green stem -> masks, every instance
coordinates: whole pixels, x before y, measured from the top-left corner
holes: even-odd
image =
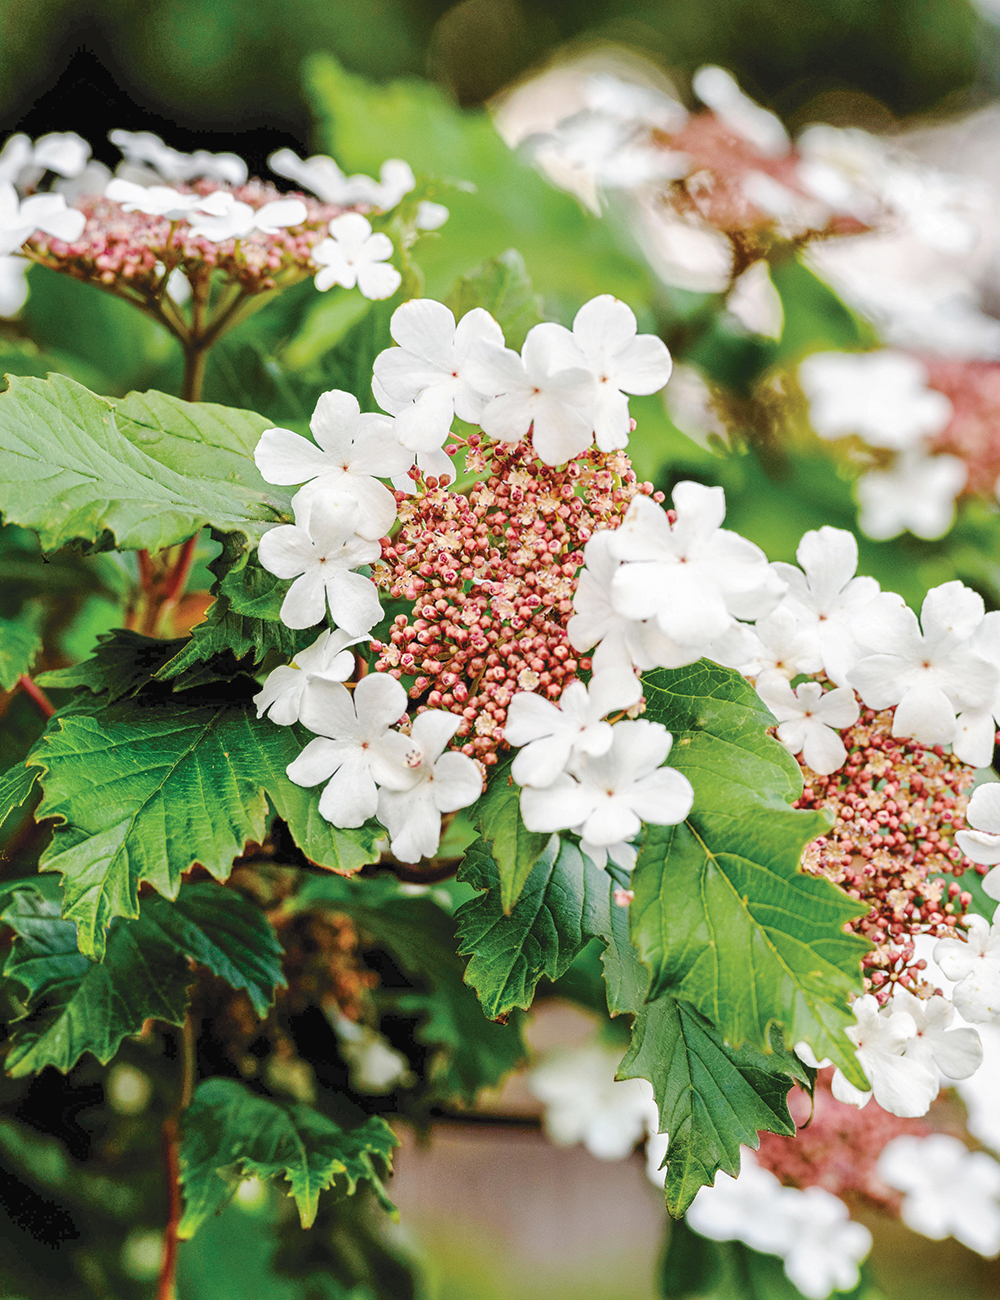
[[[188,340],[185,345],[185,361],[182,396],[185,400],[195,402],[201,400],[208,354],[208,346],[201,340]]]

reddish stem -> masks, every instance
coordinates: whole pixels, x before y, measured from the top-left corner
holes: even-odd
[[[164,1236],[164,1249],[155,1300],[175,1300],[174,1280],[176,1271],[178,1244],[177,1230],[182,1212],[179,1178],[178,1135],[178,1122],[176,1117],[172,1116],[164,1122],[162,1130],[162,1144],[169,1210]]]
[[[43,690],[27,675],[21,675],[18,679],[17,685],[30,697],[44,716],[49,719],[55,712],[55,708]]]
[[[193,565],[198,537],[197,533],[185,542],[172,571],[167,578],[161,608],[165,610],[173,606],[183,594]]]
[[[148,550],[143,549],[137,552],[140,582],[143,592],[148,595],[154,583],[155,577],[155,570]]]

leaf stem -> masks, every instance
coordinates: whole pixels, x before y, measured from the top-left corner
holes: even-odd
[[[18,679],[17,684],[33,701],[45,718],[49,718],[55,713],[55,707],[41,688],[27,675],[23,674]]]
[[[199,534],[196,533],[184,543],[175,565],[167,578],[164,592],[159,607],[157,625],[173,610],[184,593],[193,564]]]
[[[173,1112],[164,1122],[161,1135],[168,1202],[168,1220],[164,1235],[164,1247],[155,1300],[176,1300],[175,1278],[179,1243],[177,1233],[182,1213],[179,1154],[180,1121],[192,1098],[195,1079],[196,1058],[194,1025],[190,1013],[185,1018],[180,1037],[182,1078],[177,1103]]]

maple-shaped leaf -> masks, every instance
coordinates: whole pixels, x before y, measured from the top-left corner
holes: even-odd
[[[223,1210],[243,1178],[254,1176],[266,1180],[284,1176],[298,1208],[303,1228],[309,1228],[315,1220],[320,1193],[331,1188],[344,1194],[353,1194],[359,1182],[369,1183],[386,1209],[394,1211],[381,1181],[391,1167],[392,1152],[399,1142],[384,1119],[374,1115],[353,1129],[343,1129],[312,1106],[261,1096],[232,1079],[214,1078],[201,1083],[183,1117],[180,1162],[185,1208],[177,1234],[183,1239],[192,1237],[206,1218]]]

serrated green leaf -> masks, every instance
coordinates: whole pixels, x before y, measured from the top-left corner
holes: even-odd
[[[510,775],[511,759],[497,765],[483,794],[473,807],[472,820],[493,855],[500,876],[501,900],[504,911],[510,914],[536,862],[548,843],[550,835],[531,832],[526,829],[520,815],[519,803],[520,787],[514,784]]]
[[[466,276],[460,278],[446,300],[457,320],[475,308],[484,308],[497,320],[503,330],[508,347],[519,350],[529,329],[543,320],[541,298],[535,294],[522,257],[516,250],[509,249],[497,257],[486,260]]]
[[[0,688],[6,691],[12,690],[21,674],[30,674],[32,664],[42,644],[41,628],[43,616],[42,605],[37,602],[27,602],[15,618],[0,618]]]
[[[111,633],[99,636],[97,646],[92,656],[68,667],[41,674],[37,679],[39,684],[47,689],[70,689],[84,688],[95,694],[106,694],[110,703],[134,694],[150,683],[164,663],[173,658],[184,641],[152,638],[131,630],[118,628]]]
[[[230,654],[236,659],[259,664],[271,652],[287,659],[313,642],[319,633],[319,627],[299,630],[288,628],[279,617],[282,601],[289,585],[263,569],[255,559],[227,573],[215,587],[216,599],[204,621],[193,628],[189,639],[175,645],[175,653],[156,673],[158,680],[172,680],[221,654]]]
[[[666,1199],[668,1212],[675,1217],[683,1216],[701,1186],[711,1185],[719,1169],[734,1176],[739,1170],[741,1144],[757,1149],[760,1129],[792,1136],[796,1130],[785,1101],[795,1079],[784,1069],[786,1053],[767,1055],[747,1045],[737,1051],[729,1047],[712,1025],[691,1004],[664,995],[644,1006],[633,1027],[632,1042],[617,1072],[621,1079],[645,1078],[652,1084],[659,1111],[660,1131],[668,1133]]]
[[[305,744],[300,730],[257,719],[250,699],[239,696],[235,682],[223,701],[217,693],[192,691],[178,697],[161,688],[109,706],[83,696],[55,717],[28,760],[41,771],[45,794],[37,816],[54,818],[60,823],[41,860],[41,870],[63,873],[64,915],[77,922],[81,951],[99,958],[104,949],[104,932],[114,916],[138,916],[138,883],[148,881],[164,897],[175,898],[182,874],[197,862],[222,881],[247,842],[265,838],[269,799],[308,859],[333,870],[350,872],[378,859],[373,829],[345,831],[333,827],[320,816],[315,794],[290,782],[284,770]]]
[[[851,1021],[848,996],[861,991],[860,958],[870,945],[842,928],[863,909],[828,881],[801,873],[797,867],[805,844],[828,829],[823,816],[791,809],[788,803],[802,791],[798,764],[764,730],[774,721],[748,683],[735,672],[703,661],[685,668],[651,673],[644,680],[649,718],[663,723],[676,737],[669,762],[687,776],[695,790],[694,810],[682,826],[649,828],[632,881],[631,938],[652,972],[650,998],[667,992],[693,1003],[736,1048],[746,1041],[767,1052],[771,1025],[781,1024],[788,1042],[808,1041],[818,1057],[829,1056],[860,1086],[863,1080],[842,1029]]]
[[[131,549],[159,549],[186,539],[207,525],[254,539],[290,515],[288,491],[265,484],[252,459],[252,446],[268,422],[253,413],[203,404],[187,403],[155,393],[129,396],[120,403],[97,396],[65,376],[53,375],[47,380],[14,377],[0,399],[0,509],[8,520],[36,530],[46,552],[72,541]]]
[[[506,1024],[487,1020],[474,991],[463,981],[464,963],[458,955],[454,919],[428,897],[400,897],[397,887],[384,888],[380,880],[350,880],[332,877],[311,877],[289,905],[297,909],[321,904],[347,913],[378,946],[386,949],[406,975],[424,988],[391,996],[400,1010],[423,1017],[415,1037],[435,1049],[431,1064],[431,1083],[436,1096],[473,1103],[482,1088],[496,1086],[527,1054],[521,1031],[521,1014],[515,1010]]]
[[[534,866],[510,914],[504,913],[500,900],[500,877],[495,859],[485,841],[480,838],[468,849],[457,879],[485,893],[463,904],[455,913],[461,955],[472,955],[465,971],[465,981],[476,990],[486,1015],[495,1020],[517,1006],[526,1010],[531,1004],[536,987],[543,974],[553,981],[562,976],[590,938],[610,930],[610,891],[615,887],[606,873],[593,865],[575,845],[554,835]]]
[[[39,776],[37,768],[27,766],[22,762],[11,767],[0,778],[0,829],[11,813],[25,804],[31,795]]]
[[[231,1198],[242,1178],[253,1176],[266,1180],[282,1176],[288,1180],[304,1229],[315,1221],[320,1193],[336,1185],[352,1195],[361,1180],[370,1183],[386,1209],[393,1210],[382,1185],[382,1174],[391,1168],[392,1151],[399,1143],[386,1121],[375,1115],[354,1129],[345,1130],[307,1104],[280,1101],[256,1094],[235,1080],[214,1078],[200,1084],[183,1118],[180,1160],[185,1209],[177,1234],[183,1239],[190,1238],[210,1215],[220,1212]]]
[[[155,896],[145,899],[140,916],[134,920],[118,918],[111,924],[104,961],[94,962],[78,950],[75,924],[62,918],[58,883],[53,877],[38,877],[21,887],[0,918],[13,928],[16,936],[4,968],[4,976],[24,989],[25,1015],[13,1024],[5,1069],[16,1077],[39,1071],[49,1064],[65,1073],[88,1051],[104,1065],[115,1055],[124,1037],[138,1032],[146,1019],[155,1018],[178,1026],[184,1022],[192,976],[189,959],[203,965],[237,989],[245,990],[258,1015],[266,1014],[276,986],[284,983],[281,971],[282,948],[263,913],[237,893],[209,882],[184,885],[174,903]]]

